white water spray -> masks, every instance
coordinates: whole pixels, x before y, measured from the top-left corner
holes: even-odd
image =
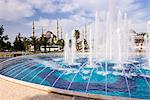
[[[70,55],[69,54],[70,50],[69,45],[69,41],[68,34],[66,34],[64,39],[65,41],[64,54],[64,58],[66,63],[69,63],[70,59],[69,61]]]
[[[72,31],[71,40],[71,54],[72,52],[71,57],[71,64],[75,63],[74,62],[74,61],[76,54],[76,45],[75,38],[74,34],[75,30]],[[69,52],[68,51],[68,53],[69,53]]]
[[[93,66],[93,42],[92,29],[90,27],[89,38],[89,65],[92,66]]]
[[[146,43],[147,41],[146,45],[147,49],[147,53],[148,57],[147,56],[148,60],[148,68],[150,65],[150,21],[148,21],[147,25],[147,29],[148,37]]]

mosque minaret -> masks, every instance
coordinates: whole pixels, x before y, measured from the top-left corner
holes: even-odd
[[[35,37],[35,27],[34,22],[33,20],[32,27],[32,37]]]

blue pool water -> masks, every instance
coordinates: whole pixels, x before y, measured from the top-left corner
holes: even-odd
[[[106,62],[104,61],[98,61],[94,60],[94,62],[93,67],[88,67],[88,61],[87,57],[76,57],[75,63],[74,65],[70,65],[66,64],[62,56],[46,55],[35,55],[37,56],[20,57],[3,62],[0,64],[1,68],[0,70],[0,74],[6,76],[20,80],[29,82],[39,84],[46,86],[62,89],[80,92],[100,95],[117,96],[132,98],[136,98],[148,100],[150,99],[150,68],[147,67],[147,63],[146,59],[142,57],[138,57],[133,59],[127,63],[121,65],[125,68],[123,69],[117,69],[113,68],[118,65],[117,64],[113,62],[107,61],[107,71],[108,73],[106,75]]]

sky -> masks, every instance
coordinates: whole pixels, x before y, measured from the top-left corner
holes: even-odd
[[[36,35],[39,37],[41,34],[42,27],[44,28],[44,32],[48,31],[49,30],[55,33],[56,33],[56,20],[59,19],[62,27],[63,33],[70,33],[72,29],[79,29],[86,24],[94,23],[94,19],[95,13],[97,10],[104,18],[108,10],[112,0],[0,0],[0,25],[4,25],[5,33],[3,33],[9,35],[10,41],[13,42],[16,36],[19,32],[24,36],[28,36],[27,37],[31,36],[32,30],[32,22],[35,21],[35,27]],[[150,0],[113,0],[116,10],[120,9],[122,12],[126,12],[128,17],[132,22],[132,28],[138,32],[146,32],[146,29],[147,23],[150,19]]]

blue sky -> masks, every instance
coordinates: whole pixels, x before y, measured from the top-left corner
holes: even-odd
[[[109,7],[109,4],[113,3],[108,1],[110,0],[0,0],[0,24],[3,24],[5,29],[5,34],[8,34],[11,41],[13,41],[16,35],[20,32],[25,36],[30,36],[32,31],[31,26],[31,24],[33,20],[35,21],[36,29],[36,35],[40,37],[41,31],[41,27],[43,26],[45,32],[49,30],[53,31],[55,34],[56,30],[56,20],[61,17],[61,23],[60,21],[64,33],[70,33],[72,29],[76,28],[77,29],[84,25],[85,24],[89,24],[94,22],[94,16],[96,11],[100,12],[101,15],[105,17],[105,15]],[[119,8],[122,12],[126,12],[128,14],[128,18],[133,21],[132,22],[132,28],[139,32],[144,31],[146,31],[146,27],[147,23],[150,19],[150,0],[112,0],[110,1],[114,1],[114,5],[117,11]]]

